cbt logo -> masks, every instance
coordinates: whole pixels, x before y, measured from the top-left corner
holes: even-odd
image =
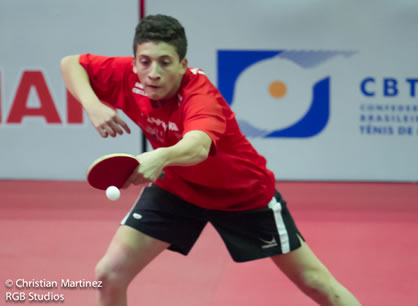
[[[330,111],[330,76],[318,67],[332,58],[340,55],[346,57],[352,56],[355,52],[349,51],[311,51],[261,50],[218,50],[218,87],[223,96],[233,109],[243,133],[252,137],[277,137],[302,138],[315,136],[323,130],[329,121]]]

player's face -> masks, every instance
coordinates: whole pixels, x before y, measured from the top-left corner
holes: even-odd
[[[180,61],[177,53],[175,47],[164,42],[145,42],[137,46],[137,48],[134,60],[134,71],[138,76],[141,82],[144,86],[144,92],[150,99],[158,101],[170,98],[176,95],[181,83],[182,77],[187,68],[187,58]]]

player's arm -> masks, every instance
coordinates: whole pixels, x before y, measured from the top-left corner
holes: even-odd
[[[72,95],[80,102],[87,113],[91,122],[101,136],[104,137],[110,136],[114,137],[118,134],[123,134],[122,128],[129,134],[130,130],[127,124],[120,118],[115,110],[102,103],[95,93],[90,84],[90,81],[87,73],[83,66],[79,62],[79,55],[65,56],[61,61],[61,70],[65,85]]]
[[[207,159],[208,157],[212,142],[211,138],[205,132],[198,130],[194,130],[185,134],[181,140],[173,146],[160,148],[159,149],[162,156],[163,163],[163,167],[168,166],[190,166],[195,165]]]
[[[174,145],[169,147],[162,147],[150,152],[146,152],[137,156],[140,165],[127,181],[124,187],[127,188],[131,183],[136,185],[157,180],[160,176],[165,166],[190,166],[195,165],[207,159],[208,157],[212,142],[211,138],[204,131],[194,130],[186,133],[180,141]]]

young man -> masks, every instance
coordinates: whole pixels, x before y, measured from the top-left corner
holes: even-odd
[[[156,15],[144,18],[137,27],[133,45],[134,57],[107,57],[88,54],[65,57],[61,63],[63,78],[68,89],[82,104],[95,128],[102,137],[113,136],[130,131],[128,126],[117,114],[113,108],[121,109],[139,126],[155,150],[136,156],[141,164],[128,180],[125,186],[154,182],[144,189],[138,201],[122,222],[105,255],[98,264],[96,270],[97,278],[103,281],[103,286],[98,295],[97,306],[125,306],[127,302],[126,291],[131,280],[153,259],[166,248],[187,255],[207,222],[211,222],[223,239],[233,259],[238,262],[268,257],[306,294],[321,305],[360,305],[354,296],[339,284],[311,251],[300,234],[280,194],[275,191],[275,179],[273,173],[267,169],[265,159],[259,155],[241,133],[233,113],[218,91],[201,70],[188,68],[186,56],[187,44],[184,28],[176,19],[168,16]],[[163,179],[159,178],[164,168],[165,175]]]

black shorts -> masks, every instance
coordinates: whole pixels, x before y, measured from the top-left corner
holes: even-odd
[[[295,224],[293,219],[288,210],[285,202],[277,191],[274,197],[267,207],[262,209],[243,211],[222,211],[205,209],[189,203],[156,185],[152,184],[151,186],[145,187],[137,202],[120,224],[129,226],[151,237],[170,243],[170,250],[187,255],[200,235],[207,222],[211,223],[221,236],[234,261],[243,262],[290,252],[300,247],[301,244],[298,235],[303,239]]]

